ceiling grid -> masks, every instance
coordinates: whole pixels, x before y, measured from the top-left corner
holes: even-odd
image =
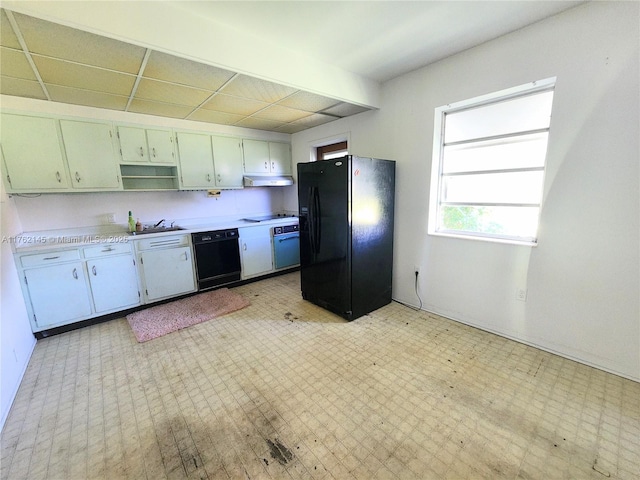
[[[1,8],[0,69],[0,93],[4,94],[86,106],[279,132],[290,134],[344,117],[369,110],[364,107],[175,56],[46,21]]]

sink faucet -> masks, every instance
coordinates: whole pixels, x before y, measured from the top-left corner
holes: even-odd
[[[165,222],[165,219],[163,219],[161,220],[155,224],[153,228],[156,228]]]

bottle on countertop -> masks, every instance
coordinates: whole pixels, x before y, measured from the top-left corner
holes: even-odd
[[[143,231],[143,227],[139,219],[138,219],[135,225],[135,231],[137,232],[141,232]]]
[[[128,216],[128,226],[129,232],[135,232],[136,228],[136,224],[131,211],[129,211]]]

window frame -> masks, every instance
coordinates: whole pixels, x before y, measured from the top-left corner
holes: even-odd
[[[450,230],[442,230],[438,228],[439,220],[439,207],[441,202],[443,175],[443,165],[445,146],[445,119],[447,114],[458,112],[544,92],[545,91],[555,91],[556,76],[544,79],[446,105],[436,108],[434,114],[434,131],[428,219],[428,235],[512,244],[534,246],[538,245],[539,217],[535,238],[529,238],[480,232],[473,232]],[[542,171],[542,188],[544,189],[545,176],[547,165],[546,151]],[[539,212],[542,211],[543,191],[540,192]],[[549,123],[547,143],[547,152],[551,125]]]

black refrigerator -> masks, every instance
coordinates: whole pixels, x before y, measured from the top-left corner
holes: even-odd
[[[391,302],[394,222],[395,161],[358,157],[349,155],[342,158],[297,164],[299,213],[301,290],[303,298],[337,314],[348,320],[352,320],[375,310]]]

